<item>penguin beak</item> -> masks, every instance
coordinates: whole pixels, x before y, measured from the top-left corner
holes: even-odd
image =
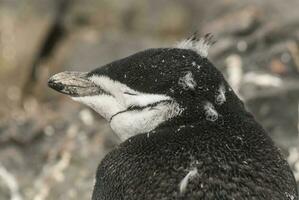
[[[89,73],[81,72],[73,72],[65,71],[67,72],[63,72],[56,74],[49,78],[48,82],[48,86],[53,89],[61,93],[66,94],[70,96],[75,97],[92,96],[100,94],[105,93],[101,88],[88,79],[87,74]]]

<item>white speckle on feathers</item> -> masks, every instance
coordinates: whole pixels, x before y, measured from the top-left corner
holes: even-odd
[[[184,49],[188,49],[192,50],[196,52],[201,56],[203,57],[207,57],[208,55],[208,51],[211,45],[214,43],[212,34],[206,34],[205,36],[201,38],[197,38],[197,36],[195,35],[178,43],[176,46],[178,48]]]
[[[193,61],[191,64],[193,65],[191,66],[198,68],[196,69],[200,69],[202,67],[199,65],[195,63],[197,62]]]
[[[188,173],[181,181],[179,185],[179,187],[180,193],[184,193],[186,191],[189,181],[191,180],[198,175],[198,173],[197,168],[195,168],[190,171]]]
[[[189,89],[194,90],[197,84],[194,79],[193,76],[192,72],[188,71],[185,76],[181,77],[178,82],[179,85],[183,87],[184,90],[188,90]]]
[[[294,200],[295,198],[295,196],[291,194],[290,194],[287,192],[285,192],[286,197],[290,200]]]
[[[219,89],[218,90],[218,95],[216,97],[216,104],[221,105],[226,101],[226,97],[225,95],[226,91],[224,85],[220,85]]]
[[[204,107],[205,112],[206,116],[206,119],[213,122],[217,120],[219,115],[218,114],[214,107],[212,103],[209,102],[208,101]]]

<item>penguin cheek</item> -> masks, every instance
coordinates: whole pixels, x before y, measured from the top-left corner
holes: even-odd
[[[119,112],[125,109],[125,107],[116,100],[113,96],[109,95],[98,95],[96,96],[74,97],[71,98],[76,101],[84,104],[88,106],[94,110],[98,113],[108,121],[110,120],[110,119],[114,114]]]

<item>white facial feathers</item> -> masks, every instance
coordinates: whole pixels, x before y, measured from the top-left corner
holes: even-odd
[[[175,46],[178,48],[185,49],[189,49],[194,51],[198,53],[199,55],[203,57],[207,57],[208,55],[208,51],[211,45],[212,45],[216,42],[213,39],[213,35],[211,34],[207,34],[203,37],[202,38],[198,38],[196,34],[195,34],[191,36],[191,37],[180,42]]]
[[[101,95],[92,96],[76,97],[72,97],[73,100],[77,101],[86,105],[90,107],[97,112],[103,117],[107,120],[109,120],[112,116],[114,114],[121,111],[126,109],[126,107],[120,103],[113,97],[109,95],[103,94]]]
[[[117,81],[115,81],[106,76],[91,76],[89,79],[109,94],[102,94],[93,96],[77,97],[73,97],[73,99],[89,106],[110,122],[111,127],[118,136],[123,140],[135,135],[148,132],[156,128],[157,126],[165,121],[181,114],[182,110],[177,103],[172,100],[169,96],[164,95],[143,93],[132,89],[126,85]],[[131,106],[142,107],[142,109],[129,109]]]
[[[181,114],[182,110],[177,103],[173,102],[171,103],[165,102],[159,104],[154,107],[150,107],[146,108],[141,111],[137,110],[129,112],[124,112],[119,114],[114,117],[110,124],[112,129],[117,133],[122,140],[124,140],[130,137],[140,133],[144,133],[149,132],[156,128],[160,124],[172,118]]]
[[[107,91],[115,97],[120,103],[126,107],[128,107],[134,105],[140,106],[144,106],[157,102],[165,100],[170,100],[171,98],[165,95],[153,94],[148,94],[139,92],[132,89],[126,85],[119,82],[113,80],[108,77],[104,76],[91,76],[90,79],[92,81],[97,85],[99,85],[103,90]],[[134,95],[129,95],[129,94],[133,94]]]

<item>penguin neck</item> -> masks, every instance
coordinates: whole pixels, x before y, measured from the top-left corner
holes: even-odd
[[[253,116],[247,111],[242,102],[237,104],[226,104],[219,106],[214,107],[216,113],[210,110],[203,109],[199,110],[193,109],[187,109],[183,115],[172,118],[159,125],[156,129],[160,129],[169,128],[178,129],[184,127],[192,127],[199,126],[208,128],[212,126],[216,126],[220,127],[228,123],[232,126],[237,125],[241,122],[240,121],[245,119],[254,120]]]

